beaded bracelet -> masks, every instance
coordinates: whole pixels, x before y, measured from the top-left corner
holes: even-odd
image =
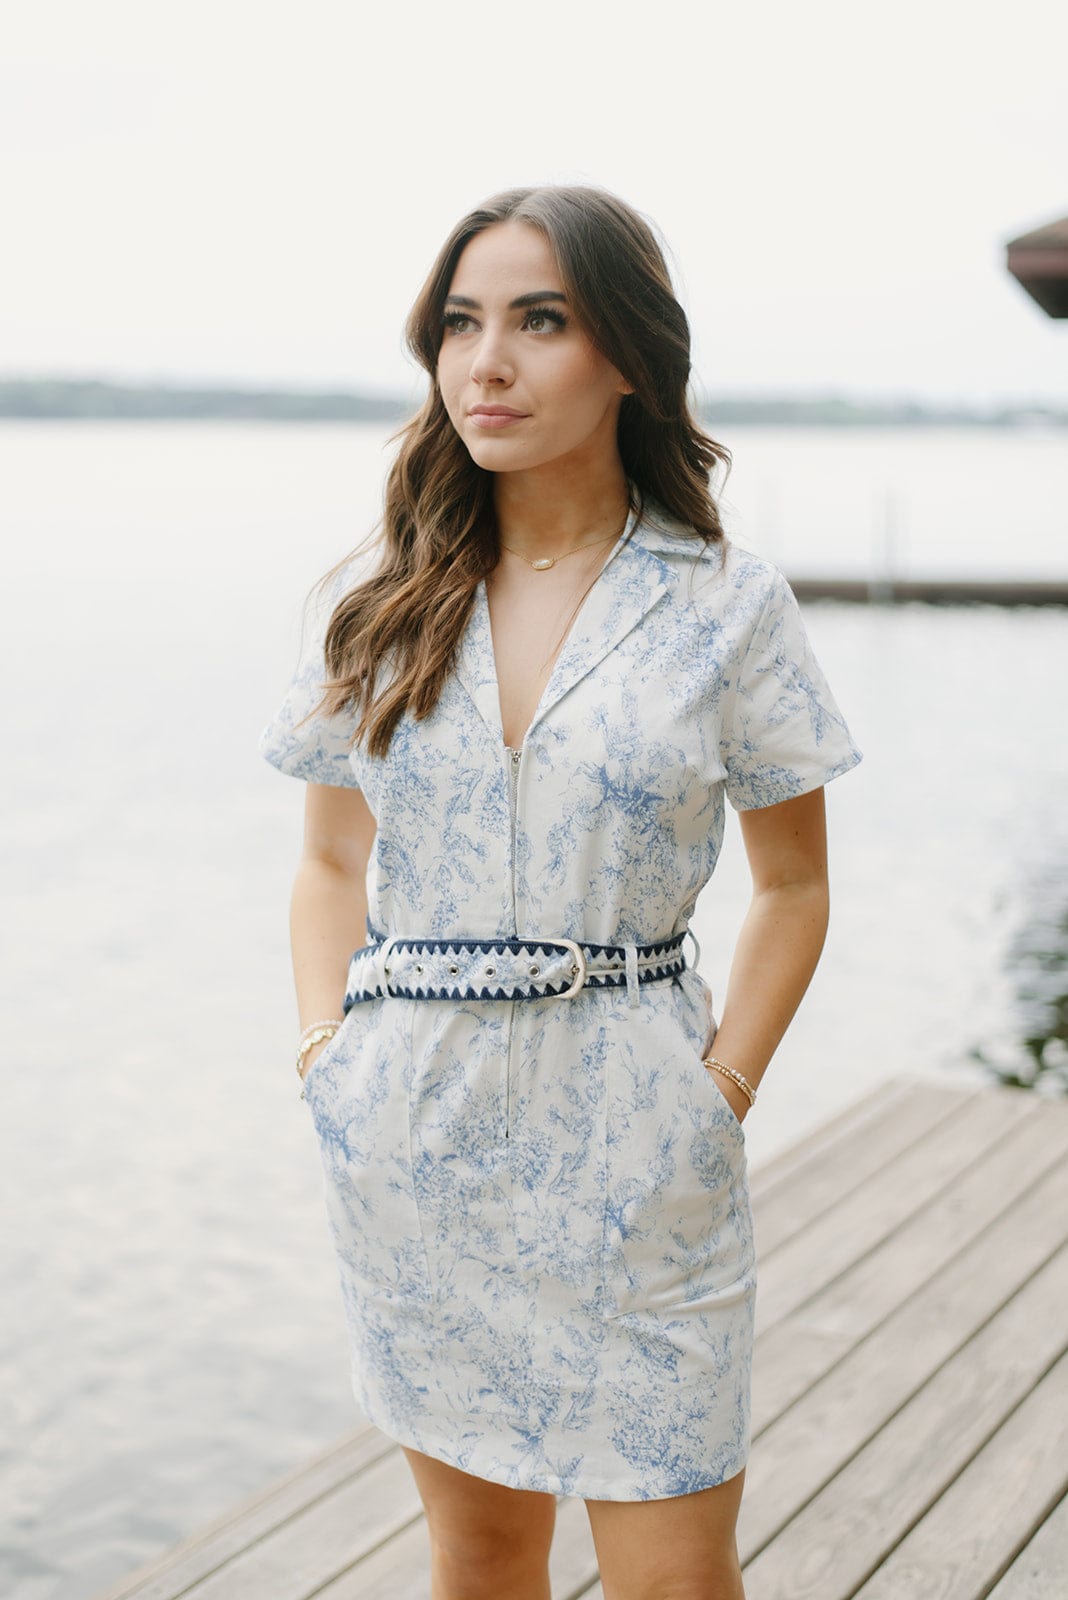
[[[339,1028],[342,1024],[342,1019],[327,1019],[322,1021],[312,1023],[303,1030],[298,1040],[298,1050],[304,1043],[310,1034],[317,1029],[321,1027],[332,1027]]]
[[[331,1019],[311,1024],[300,1036],[296,1056],[296,1069],[303,1082],[302,1068],[308,1051],[315,1045],[334,1036],[343,1025],[342,1019]]]
[[[751,1106],[755,1102],[756,1091],[739,1072],[721,1062],[713,1056],[704,1057],[702,1064],[706,1067],[721,1071],[739,1086],[746,1095]]]

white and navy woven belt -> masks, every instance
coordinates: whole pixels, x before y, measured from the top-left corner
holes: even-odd
[[[602,945],[557,938],[424,939],[408,937],[385,937],[370,930],[373,942],[357,950],[351,959],[344,1008],[346,1013],[357,1003],[387,996],[415,1000],[526,1000],[573,997],[585,988],[627,988],[629,1005],[637,1004],[640,985],[673,978],[687,967],[682,946],[688,930],[651,944]]]

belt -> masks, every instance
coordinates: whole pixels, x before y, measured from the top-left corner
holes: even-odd
[[[682,948],[688,930],[651,944],[600,945],[560,937],[453,939],[426,939],[378,935],[371,929],[372,943],[357,950],[350,961],[344,1012],[359,1003],[387,996],[415,1000],[509,1000],[570,999],[584,989],[626,987],[630,1006],[638,1004],[638,986],[672,978],[687,968]]]

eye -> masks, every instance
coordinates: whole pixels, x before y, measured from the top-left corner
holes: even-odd
[[[461,333],[468,331],[465,325],[472,323],[472,318],[466,313],[456,310],[444,312],[442,319],[443,328],[448,332]]]
[[[555,331],[566,327],[567,319],[563,314],[555,309],[546,307],[534,307],[527,313],[526,324],[534,333],[545,333]]]

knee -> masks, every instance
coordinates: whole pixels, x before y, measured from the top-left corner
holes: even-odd
[[[456,1530],[430,1528],[432,1566],[435,1582],[434,1594],[465,1600],[501,1600],[501,1596],[548,1596],[548,1561],[553,1531],[552,1524],[524,1528],[522,1533],[513,1528],[486,1526]]]
[[[602,1587],[605,1600],[746,1600],[740,1565],[736,1559],[719,1562],[712,1566],[703,1566],[701,1571],[661,1569],[655,1574],[636,1571],[626,1577],[618,1574],[610,1580],[602,1570]]]

